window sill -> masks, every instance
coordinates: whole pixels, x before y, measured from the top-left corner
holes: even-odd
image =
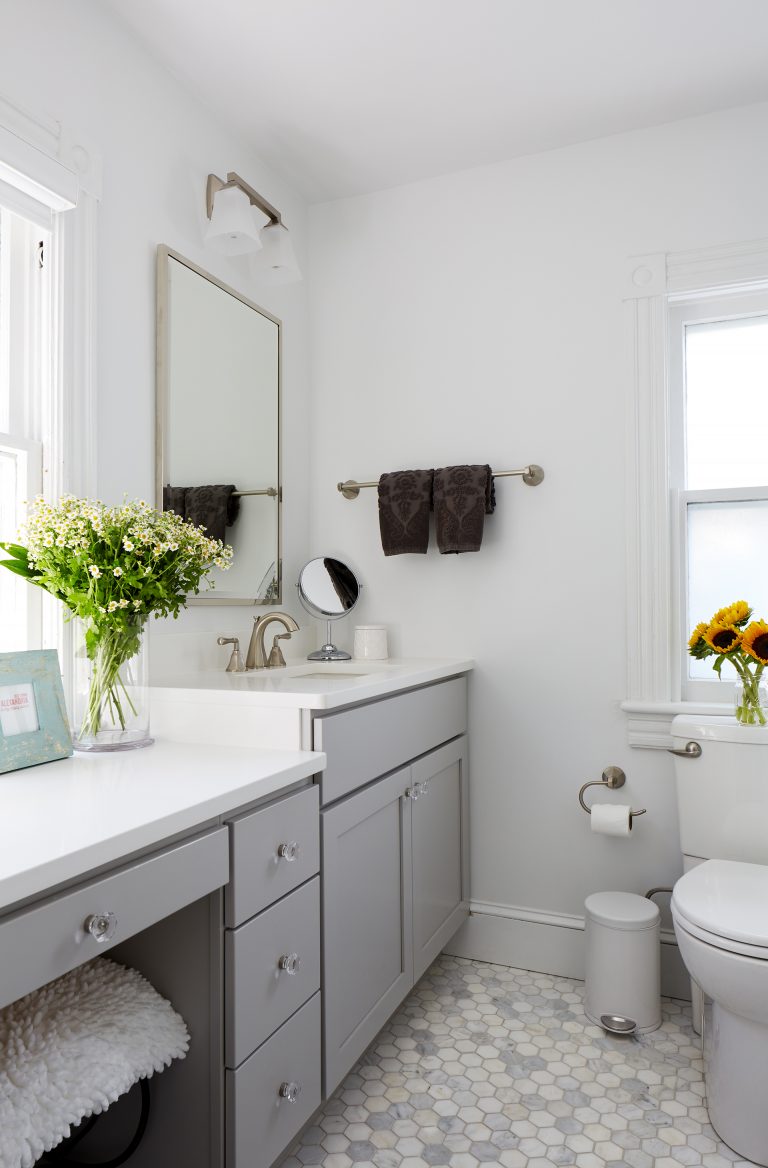
[[[667,750],[672,746],[671,725],[672,719],[679,714],[725,716],[733,714],[733,706],[728,703],[623,701],[620,706],[627,716],[627,738],[630,746],[650,749]]]

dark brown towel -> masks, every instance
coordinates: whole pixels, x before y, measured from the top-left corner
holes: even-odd
[[[432,498],[433,470],[409,470],[382,474],[378,486],[379,518],[382,546],[386,556],[410,553],[425,554],[428,546],[429,532],[429,520]]]
[[[187,488],[180,488],[167,485],[163,487],[163,511],[172,511],[177,514],[180,518],[184,519],[186,511],[186,500]]]
[[[203,526],[209,538],[225,541],[225,527],[230,526],[235,522],[239,514],[240,500],[234,493],[237,488],[232,484],[182,488],[167,486],[163,489],[163,510],[172,510],[182,518],[196,526]]]
[[[434,502],[436,531],[438,546],[441,553],[459,553],[479,550],[482,540],[485,514],[492,514],[495,508],[495,488],[490,465],[465,465],[437,469],[434,476]]]

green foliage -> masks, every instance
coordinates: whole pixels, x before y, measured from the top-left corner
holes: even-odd
[[[1,566],[53,594],[74,614],[89,624],[97,637],[102,630],[121,628],[126,633],[149,615],[177,617],[190,592],[198,593],[203,582],[213,588],[212,567],[229,568],[233,550],[170,512],[158,512],[142,501],[127,502],[118,507],[107,507],[101,502],[64,496],[55,507],[38,498],[31,505],[25,529],[27,544],[6,542],[0,545],[8,558],[0,560]]]

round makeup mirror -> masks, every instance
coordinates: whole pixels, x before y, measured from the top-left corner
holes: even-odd
[[[348,614],[359,600],[361,585],[351,568],[340,560],[328,557],[316,557],[306,563],[300,571],[297,587],[301,604],[310,615],[326,620],[326,642],[321,649],[309,654],[307,660],[338,661],[352,659],[350,654],[337,648],[331,641],[331,621],[340,619]]]

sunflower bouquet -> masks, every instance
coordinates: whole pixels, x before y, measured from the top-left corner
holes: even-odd
[[[752,620],[752,610],[746,601],[740,600],[717,611],[709,622],[698,623],[689,640],[689,654],[696,659],[714,658],[713,667],[719,678],[723,662],[729,661],[739,676],[736,706],[736,718],[742,725],[765,725],[767,720],[764,704],[761,700],[760,688],[763,672],[768,662],[768,624],[763,620]]]

